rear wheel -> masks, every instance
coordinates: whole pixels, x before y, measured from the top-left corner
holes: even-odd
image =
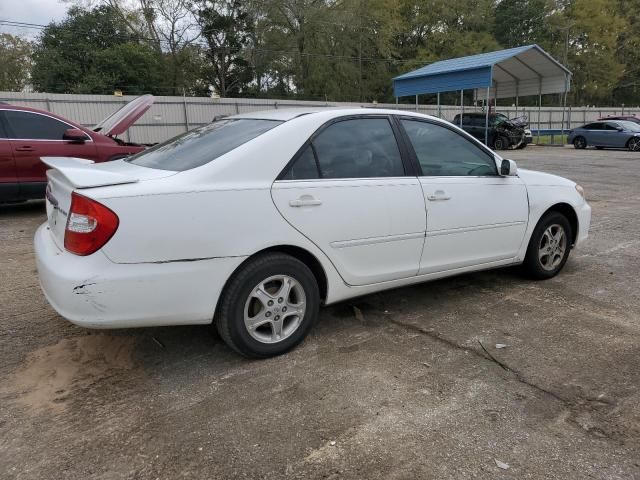
[[[493,145],[494,150],[503,150],[508,148],[509,144],[509,140],[505,137],[501,135],[498,135],[494,138]]]
[[[309,268],[296,258],[281,253],[270,253],[251,259],[232,276],[221,298],[215,321],[218,331],[225,342],[237,352],[248,357],[263,358],[285,353],[303,340],[317,319],[320,301],[317,281]]]
[[[587,146],[587,142],[585,138],[581,136],[579,136],[574,139],[573,144],[575,149],[585,149]]]
[[[531,237],[523,265],[527,274],[536,279],[548,279],[556,275],[564,266],[568,258],[571,246],[572,232],[570,223],[564,215],[558,212],[549,212],[539,221]]]
[[[628,141],[627,145],[628,149],[635,152],[640,151],[640,137],[633,137]]]

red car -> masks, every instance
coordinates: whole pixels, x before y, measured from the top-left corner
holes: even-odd
[[[619,120],[630,121],[635,123],[640,124],[640,118],[634,115],[622,115],[618,116],[613,116],[603,117],[599,119],[599,121],[608,120]]]
[[[0,202],[16,202],[32,199],[44,198],[46,185],[46,171],[48,167],[39,159],[44,156],[61,156],[82,158],[100,162],[118,159],[141,151],[146,147],[138,144],[125,142],[117,138],[148,110],[155,100],[152,95],[145,95],[130,102],[99,124],[92,130],[54,114],[46,111],[0,103]]]

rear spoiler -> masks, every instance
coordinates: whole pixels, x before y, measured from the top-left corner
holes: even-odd
[[[88,188],[137,182],[138,178],[123,174],[109,171],[99,168],[99,166],[94,166],[94,161],[85,159],[70,157],[41,157],[41,161],[46,165],[57,171],[75,188]]]

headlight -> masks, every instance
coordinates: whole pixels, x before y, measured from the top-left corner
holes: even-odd
[[[583,187],[579,185],[575,185],[575,188],[578,193],[579,193],[582,198],[586,200],[584,189]]]

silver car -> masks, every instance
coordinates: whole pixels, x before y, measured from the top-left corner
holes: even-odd
[[[633,122],[621,120],[615,121],[597,121],[569,131],[568,142],[573,144],[576,149],[583,149],[589,146],[594,146],[599,149],[608,148],[626,148],[632,151],[640,151],[640,125]]]

